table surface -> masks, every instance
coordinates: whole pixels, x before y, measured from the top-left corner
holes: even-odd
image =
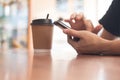
[[[34,53],[31,51],[23,50],[19,50],[15,49],[13,50],[1,51],[0,54],[0,80],[120,80],[120,57],[118,56],[108,56],[90,55],[78,55],[78,56],[69,51],[46,51],[48,52],[39,51]]]

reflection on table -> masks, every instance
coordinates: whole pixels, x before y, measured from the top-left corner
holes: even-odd
[[[53,50],[45,52],[40,51],[38,52],[26,51],[28,50],[12,49],[14,50],[10,50],[2,51],[1,49],[0,56],[0,80],[120,80],[120,67],[119,69],[120,64],[120,60],[119,56],[107,56],[89,55],[78,55],[78,56],[69,51],[57,51]],[[62,55],[59,54],[64,54]]]

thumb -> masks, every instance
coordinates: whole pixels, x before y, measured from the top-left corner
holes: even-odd
[[[93,30],[92,32],[96,34],[101,30],[103,26],[101,25],[97,25]]]
[[[76,30],[72,29],[64,29],[63,32],[68,35],[70,36],[79,37],[77,38],[82,38],[82,34],[80,34],[80,32]]]

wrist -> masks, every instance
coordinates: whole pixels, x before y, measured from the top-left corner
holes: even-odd
[[[100,49],[100,53],[103,54],[110,54],[111,53],[112,45],[112,41],[110,40],[104,40],[101,44]]]

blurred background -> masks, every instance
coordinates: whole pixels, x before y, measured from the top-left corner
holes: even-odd
[[[113,0],[0,0],[0,47],[15,48],[26,48],[27,46],[27,29],[30,24],[31,20],[36,19],[42,18],[46,18],[46,17],[48,13],[50,14],[49,18],[53,20],[53,21],[59,19],[57,18],[61,18],[66,19],[70,17],[70,13],[71,14],[74,12],[78,12],[76,13],[82,12],[85,14],[86,18],[91,19],[94,25],[96,25],[98,20],[103,16],[108,8],[112,1]],[[70,45],[68,45],[66,38],[66,36],[58,27],[54,26],[53,39],[53,50],[54,48],[54,47],[58,47],[58,49],[62,48],[63,50],[63,45],[65,50],[65,48],[69,48],[72,49]]]
[[[26,38],[27,34],[28,20],[29,15],[28,10],[29,9],[28,5],[28,1],[26,0],[0,0],[0,48],[4,48],[2,47],[7,48],[26,48],[27,39]]]

